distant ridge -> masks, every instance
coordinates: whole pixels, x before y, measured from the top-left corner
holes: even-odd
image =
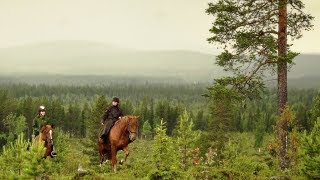
[[[24,73],[28,74],[33,73],[59,74],[74,75],[84,74],[88,75],[126,75],[167,76],[177,76],[186,79],[192,78],[198,80],[205,80],[212,79],[213,74],[219,74],[218,68],[214,64],[214,55],[205,54],[191,51],[140,51],[116,47],[99,43],[83,41],[58,41],[56,42],[48,42],[28,45],[4,49],[0,49],[0,61],[2,65],[0,69],[2,73],[10,74],[15,73]]]
[[[214,64],[215,55],[189,51],[178,50],[174,51],[165,50],[157,51],[148,51],[134,50],[96,42],[86,41],[53,41],[0,49],[0,68],[1,74],[42,74],[81,75],[108,75],[162,77],[174,77],[189,81],[200,81],[207,82],[225,74],[220,67]],[[301,54],[294,61],[296,64],[289,73],[290,78],[320,77],[320,72],[318,69],[320,66],[320,54]]]

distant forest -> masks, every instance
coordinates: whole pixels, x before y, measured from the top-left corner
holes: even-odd
[[[0,178],[46,176],[57,178],[66,177],[73,178],[78,176],[74,171],[80,164],[87,170],[86,174],[88,178],[103,178],[111,176],[109,164],[99,169],[96,145],[97,136],[100,131],[100,121],[103,113],[110,104],[113,96],[120,97],[121,105],[125,115],[134,115],[139,116],[139,138],[130,145],[131,152],[129,165],[121,167],[120,173],[111,175],[115,178],[127,179],[136,178],[145,178],[155,173],[160,157],[163,168],[170,168],[159,172],[177,173],[181,171],[174,168],[178,165],[182,167],[184,175],[180,174],[169,175],[179,177],[209,177],[214,178],[234,176],[239,178],[250,177],[257,177],[266,178],[278,173],[277,159],[273,155],[272,143],[274,129],[277,125],[279,117],[277,113],[276,89],[268,88],[261,98],[252,101],[246,100],[239,103],[224,101],[213,104],[210,99],[202,96],[207,93],[208,84],[202,83],[189,83],[181,82],[177,83],[172,79],[166,81],[162,79],[149,81],[142,78],[104,77],[83,76],[68,78],[64,76],[54,76],[14,77],[2,76],[0,82],[0,147],[0,167],[4,173]],[[295,126],[303,144],[309,133],[312,138],[318,126],[314,127],[317,119],[320,115],[318,108],[320,103],[319,89],[289,88],[289,102],[290,110],[295,114],[294,119]],[[24,149],[31,145],[32,127],[39,105],[47,106],[47,117],[56,125],[55,136],[55,146],[59,156],[50,161],[40,159],[41,149],[36,152],[29,152]],[[220,149],[212,149],[212,138],[225,143],[224,147]],[[23,161],[12,154],[19,154],[30,157]],[[301,175],[298,170],[293,170],[290,176]],[[51,167],[50,171],[41,170],[42,166]],[[299,162],[303,163],[309,160],[302,158]],[[226,129],[228,133],[220,132],[221,128]],[[10,161],[18,161],[14,164],[8,165]],[[38,169],[36,171],[28,171],[28,168]],[[308,146],[303,145],[304,150],[308,151]],[[181,152],[181,147],[185,147],[185,153]],[[24,172],[20,176],[17,172]],[[184,162],[178,159],[185,158]]]
[[[99,98],[104,97],[106,101],[105,107],[109,106],[113,96],[118,96],[121,100],[121,106],[126,114],[132,114],[140,116],[140,122],[141,128],[147,120],[153,129],[160,119],[167,121],[168,134],[171,135],[175,128],[179,117],[185,108],[190,113],[195,125],[195,130],[205,130],[211,115],[208,105],[208,99],[202,96],[206,91],[207,84],[190,84],[158,83],[145,81],[142,79],[132,80],[119,78],[119,80],[110,78],[109,83],[98,85],[101,81],[91,81],[92,85],[74,85],[82,79],[89,82],[92,77],[77,77],[77,79],[66,79],[59,85],[48,80],[48,84],[40,84],[34,79],[33,84],[10,82],[2,82],[0,86],[1,94],[1,107],[0,119],[4,119],[8,115],[12,113],[26,117],[26,121],[30,128],[38,106],[42,104],[48,106],[48,116],[54,119],[59,127],[79,137],[85,137],[85,128],[84,122],[89,120],[83,118],[84,111],[93,111]],[[276,101],[275,90],[269,89],[261,99],[250,102],[245,102],[235,107],[233,125],[232,129],[239,132],[254,131],[262,123],[264,132],[272,132],[272,127],[276,120]],[[309,130],[312,124],[308,118],[308,113],[306,110],[310,109],[312,100],[319,92],[315,89],[290,89],[289,94],[289,98],[290,106],[296,110],[298,123],[300,128]],[[90,121],[98,123],[101,119],[92,119],[92,117],[85,117],[90,119]],[[75,84],[67,85],[70,80]],[[4,133],[6,127],[2,126]],[[40,81],[46,81],[42,77]],[[2,141],[4,145],[6,141]]]

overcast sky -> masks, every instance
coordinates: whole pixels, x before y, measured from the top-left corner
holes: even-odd
[[[205,10],[207,7],[208,0],[0,0],[0,48],[9,47],[32,43],[61,40],[83,40],[103,42],[107,44],[138,49],[182,49],[206,52],[216,52],[214,46],[207,43],[206,39],[211,36],[208,31],[213,18],[205,14]],[[312,32],[305,32],[303,38],[295,42],[294,49],[304,53],[320,53],[320,0],[303,0],[306,4],[306,10],[311,13],[317,18],[314,20],[315,27]]]

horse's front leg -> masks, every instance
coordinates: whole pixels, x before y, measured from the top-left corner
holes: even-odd
[[[53,148],[49,146],[51,145],[46,145],[45,148],[46,150],[45,151],[44,158],[46,159],[48,156],[52,158],[51,155],[52,149]]]
[[[117,153],[117,149],[116,146],[111,144],[111,153],[112,159],[111,157],[112,161],[112,168],[113,172],[116,172],[116,165],[117,161],[116,157]]]
[[[100,167],[103,163],[104,157],[102,153],[103,152],[99,152]]]
[[[127,158],[129,154],[128,144],[127,146],[123,148],[123,150],[125,154],[125,159],[120,161],[119,163],[122,165],[123,163],[127,161]]]
[[[100,166],[100,168],[103,163],[104,158],[103,155],[103,146],[101,145],[99,141],[98,142],[98,150],[99,156]]]

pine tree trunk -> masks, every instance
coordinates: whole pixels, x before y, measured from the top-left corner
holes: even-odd
[[[279,12],[278,33],[278,57],[279,55],[278,64],[278,111],[279,115],[282,113],[287,102],[287,64],[286,60],[287,50],[287,0],[279,0]],[[280,165],[281,169],[287,169],[289,166],[289,161],[287,157],[286,158],[288,143],[288,136],[286,135],[284,136],[279,136],[281,139],[283,147],[281,147],[280,156],[279,155],[280,161]],[[287,121],[282,127],[284,132],[288,132],[288,128]]]
[[[287,0],[279,0],[279,8],[278,37],[278,54],[279,58],[278,63],[278,111],[280,115],[282,112],[287,102],[287,63],[285,58],[287,54],[287,5]]]

